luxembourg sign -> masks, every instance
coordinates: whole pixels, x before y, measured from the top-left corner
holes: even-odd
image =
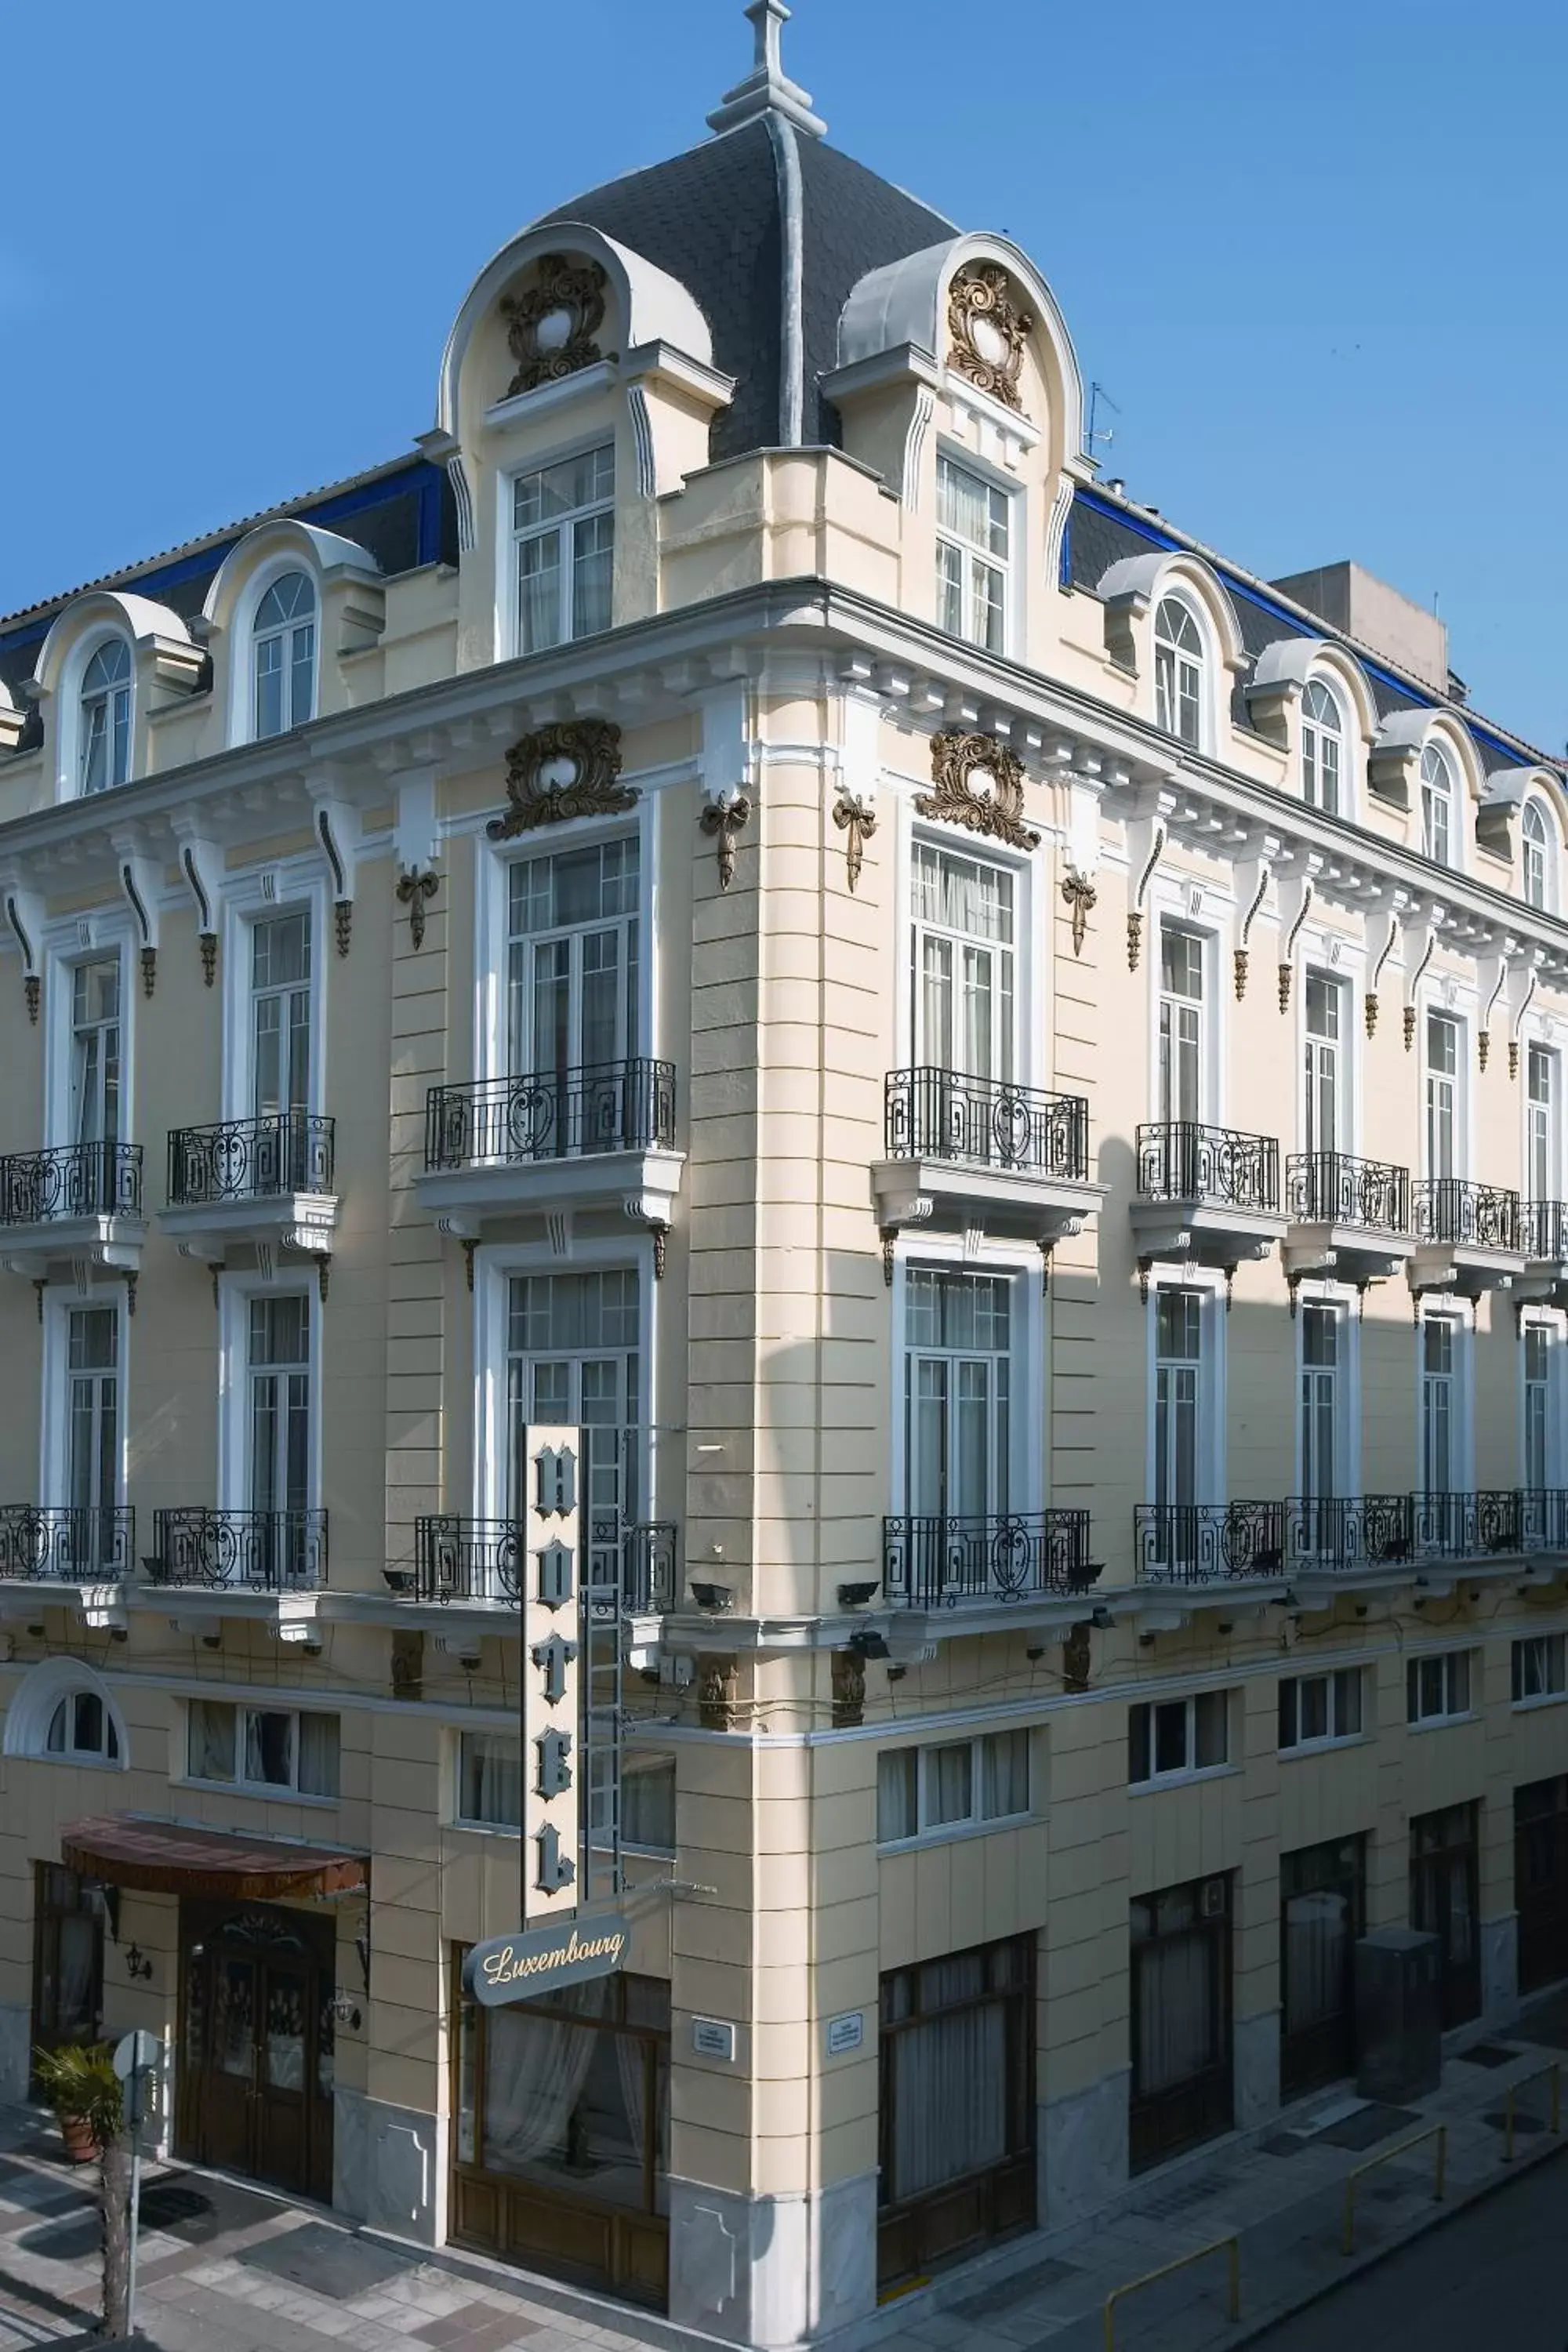
[[[630,1929],[624,1917],[608,1915],[489,1939],[470,1949],[464,1965],[464,1990],[483,2006],[499,2006],[552,1992],[565,1986],[611,1973],[622,1966],[630,1943]]]

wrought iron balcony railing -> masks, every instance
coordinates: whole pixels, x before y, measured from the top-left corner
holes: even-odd
[[[1329,1224],[1397,1236],[1408,1235],[1412,1230],[1410,1176],[1406,1168],[1357,1159],[1337,1151],[1291,1155],[1286,1161],[1286,1213],[1295,1223]]]
[[[1419,1243],[1471,1246],[1518,1255],[1521,1245],[1521,1202],[1518,1192],[1449,1177],[1424,1180],[1414,1186],[1415,1234]]]
[[[135,1514],[132,1507],[102,1507],[76,1506],[0,1505],[0,1580],[89,1582],[121,1580],[130,1574],[135,1556]]]
[[[1291,1578],[1311,1574],[1352,1574],[1416,1562],[1483,1560],[1568,1549],[1568,1489],[1525,1489],[1247,1500],[1214,1504],[1141,1505],[1135,1514],[1135,1570],[1140,1582],[1191,1584]]]
[[[201,1506],[161,1508],[153,1513],[153,1549],[143,1563],[151,1581],[162,1585],[279,1591],[320,1589],[328,1581],[327,1512],[323,1509],[229,1509]]]
[[[416,1519],[414,1596],[422,1601],[516,1601],[521,1597],[526,1559],[521,1528],[515,1519],[479,1519],[454,1514],[435,1514]],[[677,1529],[672,1522],[641,1522],[625,1526],[616,1518],[592,1517],[589,1530],[589,1606],[600,1613],[665,1614],[673,1607],[677,1582]]]
[[[100,1141],[0,1156],[0,1224],[13,1226],[98,1215],[141,1217],[142,1203],[142,1152],[140,1145]]]
[[[885,1150],[894,1160],[928,1158],[1072,1181],[1087,1181],[1089,1171],[1088,1099],[1047,1092],[998,1080],[923,1066],[889,1073],[885,1082]]]
[[[468,1084],[432,1087],[427,1097],[426,1166],[430,1172],[488,1163],[520,1163],[674,1146],[676,1113],[675,1070],[670,1063],[640,1058]]]
[[[1279,1153],[1278,1139],[1204,1126],[1188,1120],[1139,1125],[1136,1139],[1138,1192],[1143,1199],[1201,1203],[1262,1213],[1278,1213],[1280,1200]]]
[[[1030,1513],[1008,1513],[981,1517],[927,1515],[889,1516],[884,1520],[883,1589],[890,1605],[923,1609],[1023,1601],[1037,1596],[1068,1595],[1089,1589],[1103,1565],[1089,1561],[1089,1515],[1086,1509],[1063,1508]]]
[[[331,1192],[334,1173],[334,1120],[292,1109],[274,1116],[173,1129],[168,1135],[168,1197],[171,1207],[205,1206],[218,1202],[272,1198],[291,1193],[323,1194]]]
[[[1522,1205],[1524,1255],[1529,1260],[1562,1264],[1568,1260],[1568,1202],[1558,1200],[1531,1200]]]

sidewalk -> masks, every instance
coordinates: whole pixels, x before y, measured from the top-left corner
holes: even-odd
[[[1101,2352],[1105,2295],[1216,2238],[1240,2232],[1242,2324],[1226,2320],[1222,2254],[1131,2297],[1117,2308],[1117,2345],[1186,2352],[1241,2345],[1355,2272],[1554,2151],[1544,2079],[1520,2098],[1514,2165],[1501,2162],[1506,2092],[1568,2052],[1568,1994],[1532,2010],[1512,2033],[1476,2041],[1447,2062],[1440,2091],[1405,2109],[1370,2106],[1340,2091],[1303,2103],[1256,2139],[1224,2142],[1133,2186],[1092,2225],[1033,2235],[901,2298],[846,2335],[845,2343],[892,2352]],[[149,2168],[144,2196],[139,2319],[153,2352],[676,2352],[708,2342],[647,2315],[458,2253],[430,2254],[358,2234],[328,2216],[187,2168]],[[58,2138],[32,2111],[0,2110],[0,2352],[72,2343],[97,2315],[99,2227],[92,2183],[58,2161]],[[1447,2199],[1434,2202],[1432,2141],[1371,2173],[1358,2192],[1355,2255],[1340,2252],[1345,2177],[1356,2165],[1439,2121],[1447,2124]]]

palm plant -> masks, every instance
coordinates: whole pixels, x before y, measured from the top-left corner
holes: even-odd
[[[123,2336],[127,2323],[130,2279],[129,2214],[130,2154],[124,2121],[123,2085],[113,2068],[109,2043],[69,2043],[52,2050],[36,2049],[34,2056],[35,2077],[59,2120],[68,2151],[80,2160],[97,2157],[100,2169],[102,2244],[103,2333],[111,2339]]]

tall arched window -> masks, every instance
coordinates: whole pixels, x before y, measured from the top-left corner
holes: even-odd
[[[1544,910],[1549,905],[1549,828],[1539,803],[1531,802],[1525,806],[1521,828],[1523,895],[1526,903],[1532,908]]]
[[[1302,701],[1302,778],[1304,797],[1308,804],[1336,814],[1340,812],[1343,740],[1343,726],[1340,705],[1331,689],[1319,678],[1309,679]]]
[[[274,582],[259,602],[254,625],[254,733],[257,740],[278,735],[307,722],[313,716],[316,637],[316,595],[308,574],[292,571]]]
[[[1155,616],[1155,680],[1156,724],[1183,741],[1196,747],[1200,740],[1205,646],[1196,622],[1185,604],[1170,596],[1161,601]]]
[[[107,639],[93,654],[84,672],[80,695],[79,784],[82,794],[94,793],[126,782],[130,772],[132,677],[130,649],[121,637]]]
[[[1436,744],[1428,744],[1422,753],[1421,769],[1422,853],[1444,867],[1454,865],[1454,776],[1446,755]]]

